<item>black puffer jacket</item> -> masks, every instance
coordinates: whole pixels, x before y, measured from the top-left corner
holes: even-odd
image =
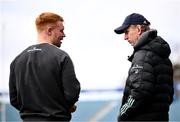
[[[119,121],[123,120],[128,121],[136,120],[134,121],[145,120],[157,121],[164,120],[168,120],[168,115],[169,107],[173,100],[173,73],[172,64],[169,58],[170,52],[171,54],[170,48],[166,41],[164,41],[161,37],[157,36],[157,30],[149,30],[151,31],[144,32],[141,36],[138,42],[134,47],[134,53],[128,58],[132,63],[128,76],[126,83],[125,89],[119,116],[118,119]]]

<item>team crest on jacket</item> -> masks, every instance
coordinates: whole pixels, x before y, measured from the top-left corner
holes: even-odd
[[[143,69],[143,66],[136,64],[132,66],[131,71],[135,73],[135,74],[139,73],[140,70]]]

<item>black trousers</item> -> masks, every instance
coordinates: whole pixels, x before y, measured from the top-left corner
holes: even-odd
[[[145,114],[130,116],[131,117],[121,118],[122,117],[118,116],[118,122],[122,122],[126,121],[133,122],[140,122],[138,121],[145,122],[149,122],[153,121],[162,122],[168,122],[169,121],[169,117],[168,113],[148,113],[150,114]]]

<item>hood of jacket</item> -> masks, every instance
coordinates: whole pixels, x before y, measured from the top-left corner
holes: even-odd
[[[152,30],[147,31],[143,33],[139,39],[139,40],[135,46],[134,45],[134,50],[135,52],[139,50],[147,50],[152,51],[158,55],[163,58],[168,58],[171,52],[169,45],[164,39],[159,36],[157,36],[157,31],[152,29]]]

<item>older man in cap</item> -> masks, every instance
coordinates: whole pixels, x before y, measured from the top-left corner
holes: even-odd
[[[161,37],[157,35],[157,30],[150,29],[150,23],[143,15],[136,13],[132,13],[126,17],[122,25],[116,29],[115,28],[115,33],[120,34],[124,33],[124,40],[126,40],[133,46],[134,50],[132,54],[128,59],[132,64],[129,70],[128,76],[127,78],[123,96],[122,100],[122,104],[120,108],[120,112],[118,117],[118,121],[168,121],[169,119],[168,110],[169,112],[169,107],[173,100],[173,71],[172,64],[169,58],[171,51],[169,46],[167,42]]]

